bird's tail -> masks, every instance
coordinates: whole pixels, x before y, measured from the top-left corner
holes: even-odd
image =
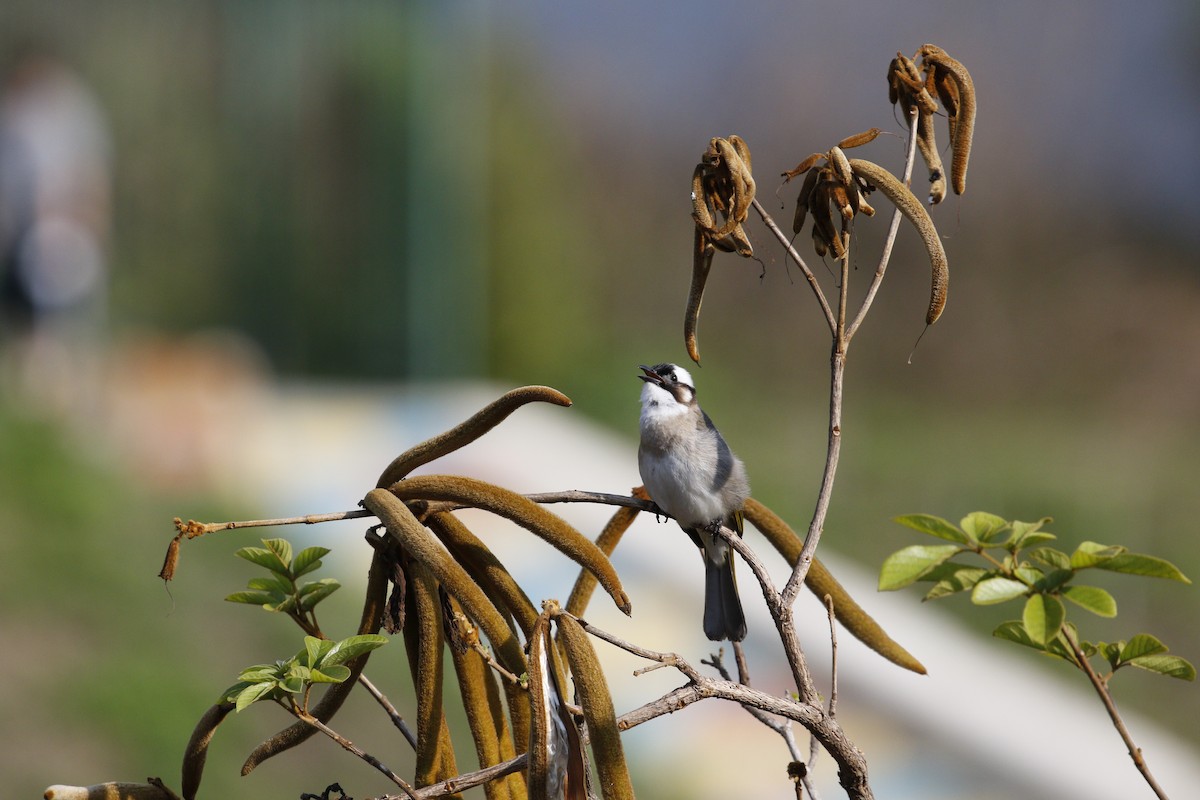
[[[726,550],[723,562],[713,562],[707,556],[704,560],[706,571],[706,586],[703,625],[707,638],[714,641],[729,640],[734,642],[744,640],[747,630],[744,614],[738,593],[735,580],[732,550]]]

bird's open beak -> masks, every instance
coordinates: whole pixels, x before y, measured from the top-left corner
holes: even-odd
[[[661,385],[662,383],[662,378],[650,368],[644,365],[639,365],[639,368],[646,374],[637,377],[644,381]]]

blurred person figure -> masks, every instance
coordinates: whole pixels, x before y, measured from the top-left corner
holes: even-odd
[[[93,93],[66,67],[46,54],[27,52],[15,58],[4,77],[0,98],[0,337],[3,387],[48,410],[61,413],[88,412],[97,399],[101,354],[106,325],[107,283],[105,252],[109,233],[110,203],[110,143],[106,122]]]

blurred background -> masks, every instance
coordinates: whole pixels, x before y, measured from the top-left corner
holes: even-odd
[[[1200,426],[1200,219],[1185,199],[1199,180],[1200,10],[1191,2],[828,3],[680,4],[197,2],[7,0],[0,9],[0,243],[4,260],[0,315],[0,627],[8,644],[10,677],[0,688],[0,765],[11,797],[36,796],[46,785],[161,775],[171,781],[192,723],[243,665],[289,656],[300,640],[279,621],[219,601],[253,575],[231,556],[256,534],[190,543],[169,593],[154,579],[175,515],[209,520],[351,509],[390,457],[418,439],[390,438],[366,421],[396,420],[415,391],[433,434],[514,384],[549,383],[572,397],[576,414],[626,446],[627,476],[590,486],[569,453],[556,471],[573,483],[529,488],[623,491],[636,484],[637,364],[685,360],[680,332],[691,267],[690,173],[711,137],[739,133],[752,148],[759,199],[786,230],[796,189],[774,176],[853,132],[885,129],[860,155],[899,171],[904,127],[888,104],[884,76],[890,58],[933,41],[969,67],[981,102],[966,191],[933,210],[951,265],[949,306],[909,360],[928,302],[928,266],[919,240],[903,227],[883,288],[849,355],[841,470],[822,547],[873,572],[887,554],[914,541],[890,518],[917,510],[955,519],[977,508],[1024,520],[1050,515],[1066,549],[1087,538],[1165,557],[1196,578]],[[701,400],[747,463],[757,496],[802,529],[809,518],[824,457],[829,349],[825,324],[805,282],[754,214],[747,226],[759,262],[718,253],[700,324]],[[1184,658],[1200,659],[1195,587],[1114,577],[1120,617],[1080,620],[1094,640],[1153,632]],[[269,711],[225,723],[209,761],[208,796],[297,796],[336,780],[346,759],[337,751],[311,773],[279,767],[237,779],[240,757],[283,721]],[[1193,753],[1200,749],[1195,685],[1124,672],[1116,682],[1117,702],[1153,720]],[[887,213],[857,226],[852,281],[860,296],[874,267]],[[1002,648],[987,633],[1014,609],[969,609],[954,599],[919,611],[968,617],[980,648]],[[663,765],[638,764],[647,797],[700,796],[655,778]],[[331,628],[358,618],[352,590],[330,599]],[[803,234],[798,248],[832,293],[832,277]],[[1068,691],[1087,691],[1064,667],[1044,664]],[[980,687],[980,693],[1020,699],[1020,685]],[[344,529],[344,548],[360,549],[361,526]],[[973,798],[969,779],[943,796]],[[1106,760],[1126,759],[1114,732]],[[330,533],[280,533],[329,544]],[[352,477],[347,493],[321,492]]]

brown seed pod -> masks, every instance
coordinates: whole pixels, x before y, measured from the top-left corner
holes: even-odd
[[[713,247],[704,231],[698,225],[695,229],[692,278],[685,312],[684,329],[685,347],[690,358],[696,363],[700,363],[697,334],[698,322],[704,291],[711,268],[714,251]]]
[[[634,792],[625,757],[612,699],[602,667],[588,636],[578,620],[566,614],[558,614],[555,618],[558,625],[558,639],[562,643],[573,676],[576,691],[586,722],[602,795],[605,800],[634,800]]]
[[[878,128],[870,128],[872,129],[847,137],[839,142],[837,146],[842,149],[848,149],[864,145],[874,140],[882,131]]]
[[[621,611],[627,615],[631,614],[631,604],[612,565],[595,544],[567,522],[535,502],[515,492],[478,479],[449,475],[421,475],[410,477],[389,487],[390,493],[401,500],[424,500],[449,501],[485,510],[510,520],[533,533],[594,574]],[[454,587],[439,574],[439,581],[449,589]],[[367,507],[374,513],[378,514],[375,508]],[[411,517],[407,507],[403,510]],[[490,639],[492,633],[485,628]]]
[[[935,65],[939,73],[944,71],[956,90],[957,108],[954,116],[953,133],[951,141],[953,156],[951,164],[951,184],[956,194],[962,194],[965,190],[966,173],[972,144],[976,112],[976,97],[972,79],[966,67],[935,45],[925,44],[917,52],[917,56]]]
[[[565,407],[571,406],[571,399],[555,389],[544,386],[526,386],[508,392],[459,425],[437,436],[418,444],[396,458],[383,472],[377,482],[377,488],[384,488],[403,478],[415,468],[456,450],[474,441],[489,431],[523,405],[533,402],[546,402]]]
[[[829,595],[834,599],[837,620],[857,638],[883,657],[903,668],[921,674],[927,673],[925,667],[904,648],[892,639],[882,628],[846,591],[829,572],[819,559],[813,559],[804,584],[819,598]],[[789,564],[794,565],[803,547],[803,540],[786,522],[757,500],[751,498],[746,501],[744,509],[745,519],[761,532]]]
[[[930,261],[932,274],[931,297],[926,319],[927,324],[933,324],[941,314],[946,303],[948,288],[948,264],[942,244],[933,223],[924,207],[902,183],[888,171],[869,161],[851,158],[850,163],[854,172],[869,184],[878,188],[915,227],[925,244]]]
[[[792,228],[794,234],[798,234],[802,228],[812,192],[820,177],[819,171],[811,169],[810,164],[798,195]]]

